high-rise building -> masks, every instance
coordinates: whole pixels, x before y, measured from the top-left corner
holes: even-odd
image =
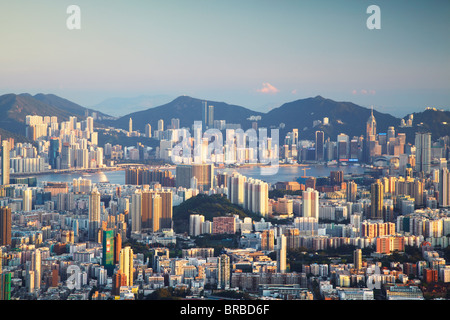
[[[360,270],[362,267],[362,250],[360,249],[356,249],[353,253],[353,259],[354,267],[356,270]]]
[[[164,131],[164,121],[163,119],[159,119],[157,125],[158,131]]]
[[[319,193],[318,191],[311,188],[306,189],[308,190],[302,191],[302,198],[303,202],[302,209],[302,216],[305,217],[312,217],[318,219],[319,219]]]
[[[10,182],[10,151],[11,147],[9,141],[7,140],[3,140],[2,143],[1,163],[2,171],[2,185],[8,185]]]
[[[113,274],[114,266],[114,229],[109,229],[107,230],[102,230],[102,265],[107,271],[108,275],[112,275]]]
[[[366,138],[370,136],[376,137],[377,127],[376,120],[373,114],[373,106],[371,109],[371,113],[366,123]]]
[[[92,116],[88,116],[87,118],[86,116],[86,129],[89,133],[93,133],[94,131],[94,120]]]
[[[229,256],[225,254],[221,254],[218,259],[218,288],[224,289],[228,289],[230,287],[231,279],[231,267],[230,258]]]
[[[285,273],[286,271],[286,263],[287,249],[286,236],[282,234],[277,238],[277,272],[280,273]]]
[[[133,129],[132,119],[130,116],[129,123],[129,130],[128,128],[129,133],[132,133]]]
[[[342,133],[337,136],[337,157],[339,161],[347,161],[349,157],[350,145],[350,143],[349,136],[345,134]]]
[[[331,171],[330,174],[330,181],[331,185],[336,185],[340,186],[344,181],[344,175],[342,170],[337,170],[339,171]]]
[[[208,119],[207,124],[208,128],[212,128],[214,123],[214,107],[213,105],[209,105],[208,108]]]
[[[431,159],[431,133],[427,132],[423,133],[416,132],[415,136],[416,158],[415,171],[419,172],[430,173]]]
[[[133,286],[133,276],[134,272],[133,259],[133,250],[128,246],[123,248],[120,252],[119,261],[119,269],[122,273],[126,275],[127,279],[127,286]]]
[[[119,271],[113,275],[112,292],[113,295],[118,296],[120,295],[120,287],[123,286],[127,286],[127,277],[121,270],[117,270]]]
[[[268,191],[269,188],[267,183],[263,181],[251,178],[244,182],[244,208],[254,213],[256,213],[264,217],[267,217],[269,212],[268,203],[269,200]]]
[[[364,149],[364,160],[367,162],[371,160],[371,156],[372,150],[370,149],[374,148],[376,137],[377,127],[375,118],[373,114],[373,106],[371,109],[371,113],[366,123],[366,134],[364,144],[365,148]]]
[[[384,193],[384,189],[383,185],[379,179],[378,179],[373,183],[371,185],[371,190],[370,194],[371,196],[371,200],[370,219],[376,220],[380,220],[383,219],[383,209]]]
[[[59,138],[53,137],[51,139],[50,137],[50,142],[48,154],[49,160],[49,165],[50,165],[52,169],[58,169],[59,149]]]
[[[145,189],[142,193],[142,229],[147,231],[154,232],[160,232],[160,221],[162,214],[162,200],[161,196],[157,193]]]
[[[114,264],[115,264],[119,263],[120,255],[120,253],[122,249],[122,237],[120,232],[118,232],[114,238]]]
[[[171,191],[163,189],[152,190],[144,189],[141,194],[141,228],[153,232],[159,232],[163,229],[168,229],[172,228],[173,200],[173,195]]]
[[[41,286],[41,276],[42,278],[41,269],[41,264],[42,266],[41,259],[41,250],[39,249],[35,249],[32,253],[31,260],[31,264],[30,268],[34,273],[34,288],[35,290],[39,290]]]
[[[189,231],[189,235],[192,236],[197,236],[201,234],[202,232],[202,224],[204,223],[205,219],[206,218],[202,215],[198,214],[191,214],[190,216]]]
[[[187,165],[176,165],[176,187],[191,188],[191,180],[194,176],[197,180],[198,189],[202,191],[206,191],[210,190],[213,186],[214,172],[214,166],[211,164],[191,164]]]
[[[324,132],[322,131],[316,131],[315,134],[315,160],[318,161],[324,161]]]
[[[268,229],[270,230],[264,230],[261,234],[261,250],[264,251],[272,251],[274,250],[275,240],[274,230],[272,229]]]
[[[11,208],[7,207],[0,207],[0,246],[4,246],[11,245],[11,229],[12,223],[11,212]]]
[[[100,216],[101,208],[100,204],[101,200],[100,196],[100,192],[95,188],[91,193],[89,197],[89,211],[88,215],[89,223],[89,233],[88,231],[89,240],[94,241],[98,233],[98,231],[100,227]]]
[[[349,181],[347,184],[347,201],[350,202],[356,202],[357,190],[357,184],[353,181]]]
[[[136,190],[134,194],[132,194],[131,199],[131,224],[131,231],[134,232],[141,232],[142,226],[142,195],[141,190]]]
[[[151,125],[149,124],[147,124],[145,128],[145,135],[147,138],[151,138],[152,136]]]
[[[10,272],[1,272],[0,275],[0,300],[11,300],[11,277],[12,273]]]
[[[236,172],[235,172],[230,176],[228,177],[228,181],[227,185],[228,189],[228,198],[233,204],[237,204],[238,205],[243,206],[245,201],[245,189],[244,185],[247,179],[246,177]]]
[[[450,207],[450,173],[448,169],[449,168],[442,168],[439,172],[439,206],[444,208],[449,207]]]
[[[22,200],[22,211],[27,212],[31,211],[32,209],[32,189],[28,188],[24,190],[23,189]]]
[[[180,129],[180,119],[178,118],[172,118],[171,121],[171,128],[174,129]]]

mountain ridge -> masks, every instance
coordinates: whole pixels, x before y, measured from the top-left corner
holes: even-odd
[[[251,128],[254,121],[251,117],[256,115],[258,127],[276,128],[280,129],[280,141],[283,141],[285,134],[295,128],[299,129],[300,140],[313,140],[315,131],[322,130],[325,134],[325,140],[328,136],[334,141],[339,133],[345,133],[351,137],[365,135],[365,124],[371,113],[371,109],[346,101],[337,101],[319,96],[294,100],[283,104],[266,112],[255,111],[248,108],[219,101],[211,101],[183,95],[177,97],[168,103],[142,110],[129,113],[119,118],[115,118],[96,110],[84,107],[56,95],[39,93],[34,96],[28,93],[15,94],[9,93],[0,96],[0,128],[5,132],[10,132],[17,135],[25,135],[25,118],[27,114],[44,116],[53,115],[58,116],[58,121],[67,120],[69,116],[76,116],[80,119],[84,119],[87,113],[97,112],[99,117],[95,122],[100,126],[109,126],[128,130],[129,118],[133,119],[133,130],[144,132],[146,123],[151,123],[152,130],[156,130],[158,120],[163,118],[166,129],[172,118],[179,118],[181,127],[191,127],[195,121],[201,121],[201,113],[203,102],[207,101],[208,105],[214,105],[214,119],[224,120],[228,123],[240,124],[244,130]],[[446,135],[450,135],[450,111],[446,111],[427,108],[425,111],[412,113],[414,120],[412,127],[401,127],[400,123],[402,119],[373,109],[374,116],[377,122],[377,132],[386,132],[389,126],[394,126],[397,132],[403,132],[407,134],[407,141],[413,144],[414,132],[428,130],[433,133],[433,139]],[[328,118],[328,124],[323,123],[324,118]],[[403,119],[407,119],[410,115],[406,115]]]

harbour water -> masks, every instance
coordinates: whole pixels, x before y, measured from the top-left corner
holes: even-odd
[[[272,184],[281,181],[294,181],[298,178],[305,175],[307,176],[320,177],[329,176],[331,171],[335,171],[339,170],[343,171],[344,175],[349,174],[364,174],[365,168],[357,166],[333,166],[329,167],[321,165],[308,165],[307,167],[301,166],[280,166],[276,174],[272,175],[264,175],[259,167],[255,166],[251,167],[216,169],[217,172],[226,172],[230,174],[235,171],[236,171],[248,177],[265,181]],[[46,174],[38,175],[36,176],[38,185],[44,181],[55,182],[71,182],[75,179],[82,178],[91,180],[94,183],[104,183],[108,182],[112,184],[125,184],[125,171],[120,170],[118,171],[105,171],[93,172],[88,174],[84,174],[77,172],[70,173]]]

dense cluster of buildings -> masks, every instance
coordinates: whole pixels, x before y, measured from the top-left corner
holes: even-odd
[[[0,234],[1,264],[0,299],[142,299],[158,289],[168,287],[184,290],[193,296],[214,295],[215,290],[235,290],[247,292],[257,299],[353,299],[372,300],[381,296],[386,299],[424,299],[423,283],[450,283],[450,268],[442,252],[449,245],[450,225],[450,178],[448,168],[448,136],[432,144],[430,135],[417,132],[414,146],[408,146],[403,136],[390,129],[387,135],[376,133],[376,121],[371,113],[365,139],[349,139],[340,134],[337,143],[324,140],[321,132],[317,131],[313,149],[303,148],[297,130],[289,133],[279,151],[285,161],[313,160],[319,163],[335,160],[348,163],[353,159],[374,164],[371,171],[363,175],[346,175],[336,167],[328,177],[302,177],[296,181],[281,181],[274,184],[242,175],[238,170],[222,170],[204,159],[205,154],[192,152],[172,170],[166,168],[152,169],[137,164],[125,168],[123,184],[95,183],[83,177],[69,182],[38,182],[32,177],[12,178],[11,173],[49,169],[94,168],[103,166],[103,160],[138,152],[137,160],[146,149],[105,145],[105,154],[98,145],[91,118],[78,122],[75,116],[60,124],[55,117],[27,116],[27,135],[36,145],[15,143],[11,139],[2,141],[2,184],[0,188]],[[234,213],[211,217],[201,212],[190,212],[184,221],[186,233],[175,233],[174,207],[199,194],[220,195],[249,213],[245,218]],[[159,153],[168,159],[171,147],[163,148],[163,144],[182,132],[175,118],[167,132],[162,121],[154,133],[147,127],[147,135],[157,136],[160,141]],[[395,253],[404,254],[408,247],[420,252],[420,261],[382,264],[380,260]],[[299,266],[289,257],[292,252],[309,261],[319,252],[334,252],[328,263],[304,262]],[[231,153],[235,159],[254,159],[249,147],[234,141]],[[214,108],[204,104],[203,126],[211,128],[221,125],[214,118]],[[220,250],[209,245],[199,247],[196,241],[203,238],[223,244]],[[352,248],[352,259],[343,261],[338,252]],[[128,136],[137,135],[130,120]],[[283,196],[269,196],[270,191],[279,191]]]

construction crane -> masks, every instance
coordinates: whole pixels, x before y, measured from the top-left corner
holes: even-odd
[[[309,170],[311,168],[304,168],[300,169],[303,170],[303,176],[301,177],[306,177],[306,170]]]

